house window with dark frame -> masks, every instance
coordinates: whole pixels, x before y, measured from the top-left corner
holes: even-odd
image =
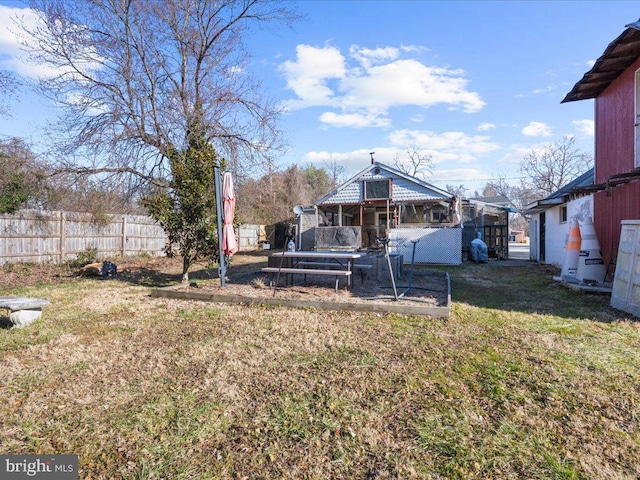
[[[425,221],[432,223],[441,223],[449,221],[449,208],[446,206],[437,204],[427,207],[425,204]]]
[[[562,205],[560,208],[559,221],[561,223],[566,223],[567,221],[567,207],[566,205]]]
[[[391,179],[386,179],[384,180],[367,180],[363,181],[364,199],[367,200],[386,200],[391,199]]]

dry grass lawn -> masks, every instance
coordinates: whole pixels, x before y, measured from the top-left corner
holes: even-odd
[[[495,263],[447,268],[452,280],[453,314],[447,321],[419,317],[228,305],[150,298],[149,287],[169,284],[179,278],[170,262],[156,260],[121,266],[122,274],[111,280],[70,277],[67,272],[38,274],[38,267],[11,267],[12,285],[3,287],[3,294],[47,298],[51,303],[40,320],[23,330],[0,330],[0,451],[6,454],[77,453],[81,479],[271,479],[498,478],[617,479],[640,477],[640,323],[608,307],[608,297],[567,290],[551,281],[552,271],[536,265],[508,267]],[[253,263],[265,261],[261,255],[239,255],[235,265],[250,270]],[[193,277],[205,278],[212,273],[203,269]]]

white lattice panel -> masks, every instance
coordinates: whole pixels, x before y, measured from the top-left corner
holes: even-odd
[[[413,245],[412,240],[417,240],[415,251],[415,263],[432,264],[458,265],[462,263],[462,232],[460,228],[431,227],[427,228],[399,228],[390,230],[390,252],[402,254],[404,264],[410,264],[412,260]]]

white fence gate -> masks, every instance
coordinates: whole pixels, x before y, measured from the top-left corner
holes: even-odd
[[[462,228],[448,227],[426,227],[424,228],[396,228],[390,230],[390,248],[391,252],[403,255],[403,263],[408,264],[412,262],[413,241],[417,242],[415,246],[415,263],[422,264],[460,265],[462,261]]]
[[[239,226],[236,230],[236,235],[239,248],[239,251],[247,251],[261,249],[260,241],[266,240],[265,227],[264,225],[245,224]]]

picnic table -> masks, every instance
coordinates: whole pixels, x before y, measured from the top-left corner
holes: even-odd
[[[336,276],[336,291],[338,290],[339,277],[346,277],[348,289],[352,287],[352,275],[356,267],[362,270],[371,268],[371,265],[356,265],[355,260],[367,256],[369,253],[354,251],[350,252],[340,251],[307,251],[299,250],[297,251],[291,251],[277,252],[270,255],[271,258],[279,259],[283,267],[277,267],[272,266],[261,269],[266,273],[283,273],[289,275],[298,274],[305,275],[311,275]]]

